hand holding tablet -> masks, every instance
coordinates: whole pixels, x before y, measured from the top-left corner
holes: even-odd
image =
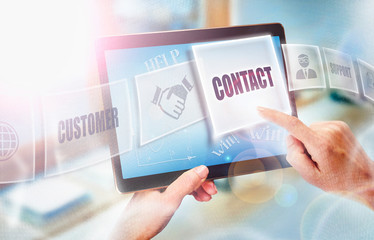
[[[163,191],[155,190],[148,190],[135,193],[130,202],[125,209],[120,219],[110,237],[110,239],[151,239],[165,228],[186,195],[191,194],[199,201],[209,201],[212,195],[217,194],[217,189],[212,181],[205,181],[208,175],[208,168],[204,166],[199,166],[182,174],[182,175]]]

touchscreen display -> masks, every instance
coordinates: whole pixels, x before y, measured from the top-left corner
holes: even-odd
[[[192,47],[196,45],[208,44],[213,42],[200,42],[184,44],[123,49],[105,50],[105,58],[109,83],[124,81],[127,85],[127,92],[118,91],[115,84],[110,86],[112,105],[122,101],[129,101],[131,125],[131,145],[130,150],[120,156],[123,179],[177,171],[189,169],[202,164],[209,166],[286,154],[285,137],[288,135],[286,131],[268,122],[261,123],[242,129],[216,136],[209,120],[209,111],[199,79],[199,74]],[[280,40],[276,35],[271,38],[285,87],[286,86]],[[129,145],[129,137],[117,134],[118,145]],[[222,111],[222,116],[229,114],[231,112]],[[245,106],[246,102],[242,102],[240,106]],[[219,112],[217,116],[219,122]]]

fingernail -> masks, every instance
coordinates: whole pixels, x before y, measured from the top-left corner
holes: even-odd
[[[207,177],[208,173],[208,168],[206,166],[202,165],[200,166],[199,166],[195,168],[194,167],[194,171],[198,174],[201,179],[203,179]]]
[[[262,112],[266,110],[266,108],[259,106],[257,106],[257,111]]]

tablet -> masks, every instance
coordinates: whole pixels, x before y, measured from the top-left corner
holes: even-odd
[[[148,33],[98,38],[96,49],[101,84],[109,84],[110,88],[103,88],[103,99],[105,108],[113,108],[118,103],[125,103],[129,108],[129,123],[132,129],[127,136],[116,134],[117,141],[110,144],[113,167],[117,189],[123,193],[168,186],[179,176],[187,170],[200,165],[206,165],[209,169],[208,179],[215,179],[289,167],[285,158],[286,150],[285,141],[287,131],[268,122],[261,122],[235,130],[213,128],[232,115],[236,116],[228,109],[222,109],[221,116],[213,118],[212,108],[216,112],[218,107],[210,108],[206,97],[206,92],[199,79],[204,77],[205,70],[201,66],[205,63],[204,54],[213,53],[209,48],[224,46],[225,41],[237,51],[250,49],[250,43],[235,48],[237,42],[242,44],[255,38],[270,40],[275,62],[278,66],[290,115],[297,116],[293,92],[288,92],[288,87],[281,45],[286,43],[284,29],[280,23],[254,25]],[[216,80],[217,89],[228,98],[244,92],[247,87],[243,85],[241,90],[234,84],[236,79]],[[126,153],[116,154],[121,145],[129,145],[129,138],[131,145]],[[245,69],[247,75],[252,71],[265,77],[266,66],[261,71]],[[241,106],[263,105],[254,101],[247,103],[242,97]],[[119,91],[115,83],[120,82],[126,84],[126,91]],[[272,94],[267,97],[277,101],[278,95]],[[227,57],[232,49],[226,47]],[[234,61],[228,61],[235,66]],[[256,112],[248,114],[255,116]],[[222,123],[223,128],[228,124]]]

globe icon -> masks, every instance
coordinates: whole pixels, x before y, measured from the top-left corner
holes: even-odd
[[[17,134],[14,128],[10,125],[4,122],[0,122],[0,161],[4,161],[10,159],[16,152],[18,148],[19,142]]]

